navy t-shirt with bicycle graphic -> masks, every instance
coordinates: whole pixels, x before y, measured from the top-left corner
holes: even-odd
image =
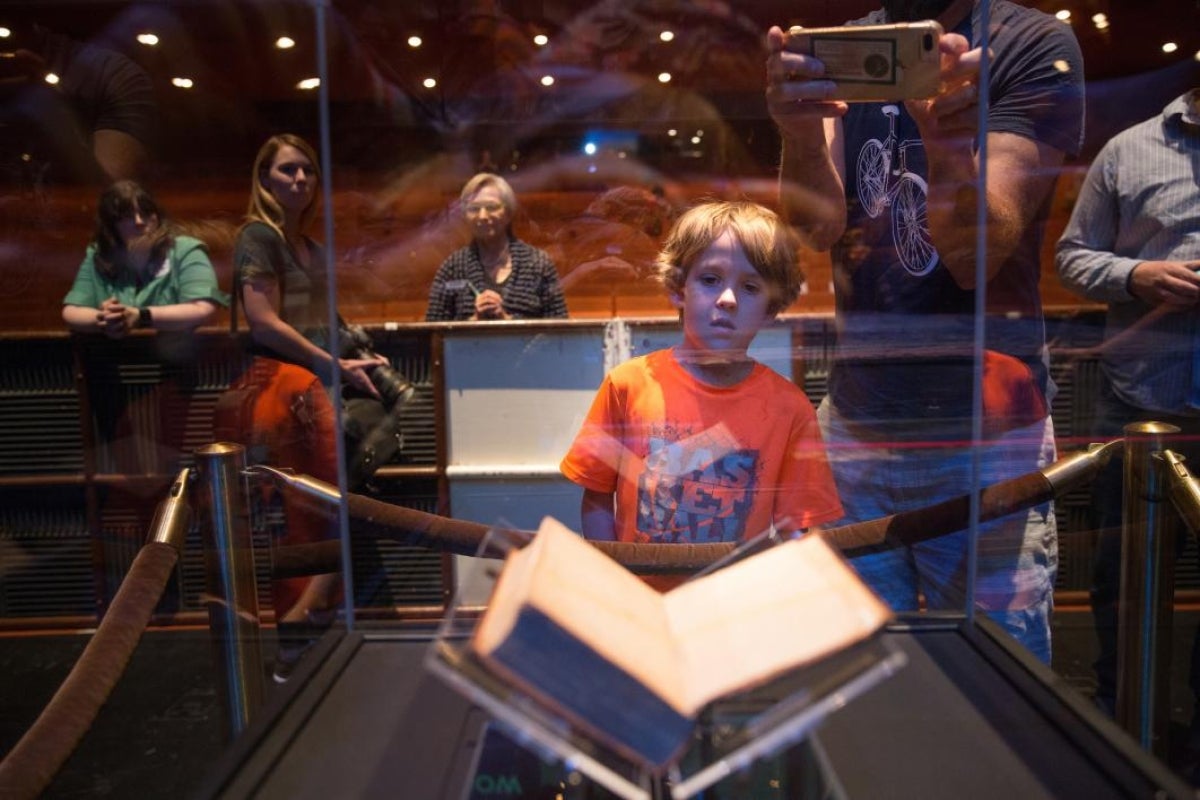
[[[901,103],[853,103],[843,120],[848,218],[845,236],[832,250],[838,312],[838,347],[828,390],[841,415],[861,423],[900,426],[913,419],[946,420],[945,435],[958,436],[970,418],[975,292],[959,288],[940,259],[926,224],[927,163],[918,128]],[[1082,67],[1077,47],[1060,21],[998,1],[992,3],[989,131],[1015,133],[1075,155],[1081,146]],[[1012,356],[1027,366],[1040,395],[1046,396],[1049,380],[1044,357],[1044,326],[1038,288],[1041,242],[1047,208],[1042,208],[1035,225],[987,287],[986,348]],[[955,32],[977,41],[978,20],[972,14]],[[888,21],[881,11],[859,21],[870,25]]]

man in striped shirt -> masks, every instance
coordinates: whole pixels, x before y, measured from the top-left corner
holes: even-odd
[[[1200,431],[1200,340],[1200,185],[1200,89],[1195,89],[1169,103],[1161,113],[1118,134],[1104,146],[1090,167],[1068,226],[1057,246],[1056,268],[1064,285],[1087,298],[1109,304],[1101,362],[1105,380],[1097,405],[1093,435],[1107,439],[1121,436],[1125,425],[1142,419],[1178,424],[1188,441]],[[1094,525],[1099,534],[1091,600],[1100,643],[1097,702],[1110,710],[1115,696],[1116,618],[1120,576],[1121,464],[1115,461],[1093,486]],[[1200,689],[1200,654],[1193,647],[1192,690]],[[1200,463],[1200,446],[1182,446],[1192,465]],[[1194,724],[1196,744],[1200,746],[1200,728]]]

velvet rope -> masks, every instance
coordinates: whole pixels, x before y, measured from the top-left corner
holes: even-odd
[[[388,539],[408,545],[465,555],[477,555],[489,529],[487,525],[450,518],[391,504],[361,495],[348,494],[347,507],[352,535]],[[962,530],[969,525],[970,497],[965,495],[919,509],[825,530],[821,534],[835,546],[851,555],[862,548],[894,547],[913,544]],[[592,541],[593,545],[638,574],[663,573],[687,573],[697,571],[732,553],[734,543],[694,544],[642,544]],[[1033,472],[982,489],[980,497],[980,521],[988,521],[1053,499],[1054,489],[1042,472]],[[313,544],[276,548],[273,554],[273,576],[291,577],[335,571],[340,568],[340,542],[330,541]],[[481,555],[501,558],[499,551],[488,551]]]
[[[33,725],[0,763],[0,797],[15,800],[35,797],[45,789],[86,732],[122,674],[174,569],[179,556],[175,548],[163,542],[149,542],[141,548],[97,630],[69,674]]]

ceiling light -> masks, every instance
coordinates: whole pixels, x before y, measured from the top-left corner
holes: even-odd
[[[671,42],[675,38],[675,34],[669,30],[665,30],[660,33],[659,37],[661,41],[666,42]]]
[[[152,33],[141,33],[136,36],[136,41],[145,46],[156,46],[159,42],[159,37]]]
[[[555,82],[554,77],[550,75],[544,75],[540,80],[541,85],[547,87],[552,86]]]
[[[186,89],[190,89],[194,87],[194,82],[191,78],[183,77],[175,77],[171,79],[172,85],[178,88]]]
[[[423,42],[422,37],[415,35],[408,37],[407,41],[408,45],[412,48],[418,48],[422,46]]]
[[[52,72],[48,72],[45,76],[44,79],[46,83],[51,85],[55,85],[59,83],[60,79],[58,75]]]
[[[665,84],[670,82],[672,78],[671,74],[668,72],[661,72],[657,77],[658,81]]]
[[[1071,14],[1070,10],[1063,9],[1059,11],[1055,14],[1056,18],[1061,21],[1066,22],[1070,20]]]
[[[1167,42],[1162,45],[1162,51],[1169,54],[1175,52],[1178,48],[1177,43],[1173,42]]]
[[[541,47],[547,45],[549,41],[549,37],[544,34],[538,34],[533,37],[533,41],[537,46]]]
[[[307,78],[300,81],[296,84],[296,88],[303,90],[312,90],[316,89],[320,86],[321,82],[319,78],[314,77],[312,78]]]
[[[279,49],[289,49],[295,47],[296,43],[293,39],[287,36],[280,36],[275,42],[275,46]]]
[[[430,89],[437,87],[437,80],[431,77],[426,77],[422,82],[422,84],[425,88]]]

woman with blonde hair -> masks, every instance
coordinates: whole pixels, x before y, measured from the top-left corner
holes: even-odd
[[[331,393],[335,354],[330,353],[330,300],[327,290],[327,265],[323,248],[305,233],[317,217],[320,175],[316,153],[305,140],[292,134],[279,134],[265,141],[254,160],[247,220],[239,232],[235,248],[235,326],[240,303],[250,331],[252,367],[226,392],[218,406],[215,434],[245,444],[254,458],[337,485],[336,439],[338,432],[332,397],[342,399],[342,389],[375,400],[367,402],[376,407],[381,394],[372,381],[371,372],[383,368],[395,375],[382,356],[337,358],[343,386]],[[335,612],[341,585],[338,574],[275,580],[272,589],[280,642],[274,677],[281,683]],[[337,537],[335,522],[285,493],[282,499],[287,528],[276,538],[279,544],[293,545]],[[385,420],[396,423],[393,451],[399,446],[398,420],[388,415]],[[361,575],[355,586],[371,585]],[[401,391],[412,392],[406,380]]]
[[[515,194],[506,180],[492,173],[479,173],[470,179],[461,190],[460,201],[464,218],[471,230],[472,242],[449,256],[438,269],[430,292],[426,321],[481,320],[503,320],[527,318],[566,318],[567,308],[555,265],[546,253],[516,238],[511,228],[517,205]]]

